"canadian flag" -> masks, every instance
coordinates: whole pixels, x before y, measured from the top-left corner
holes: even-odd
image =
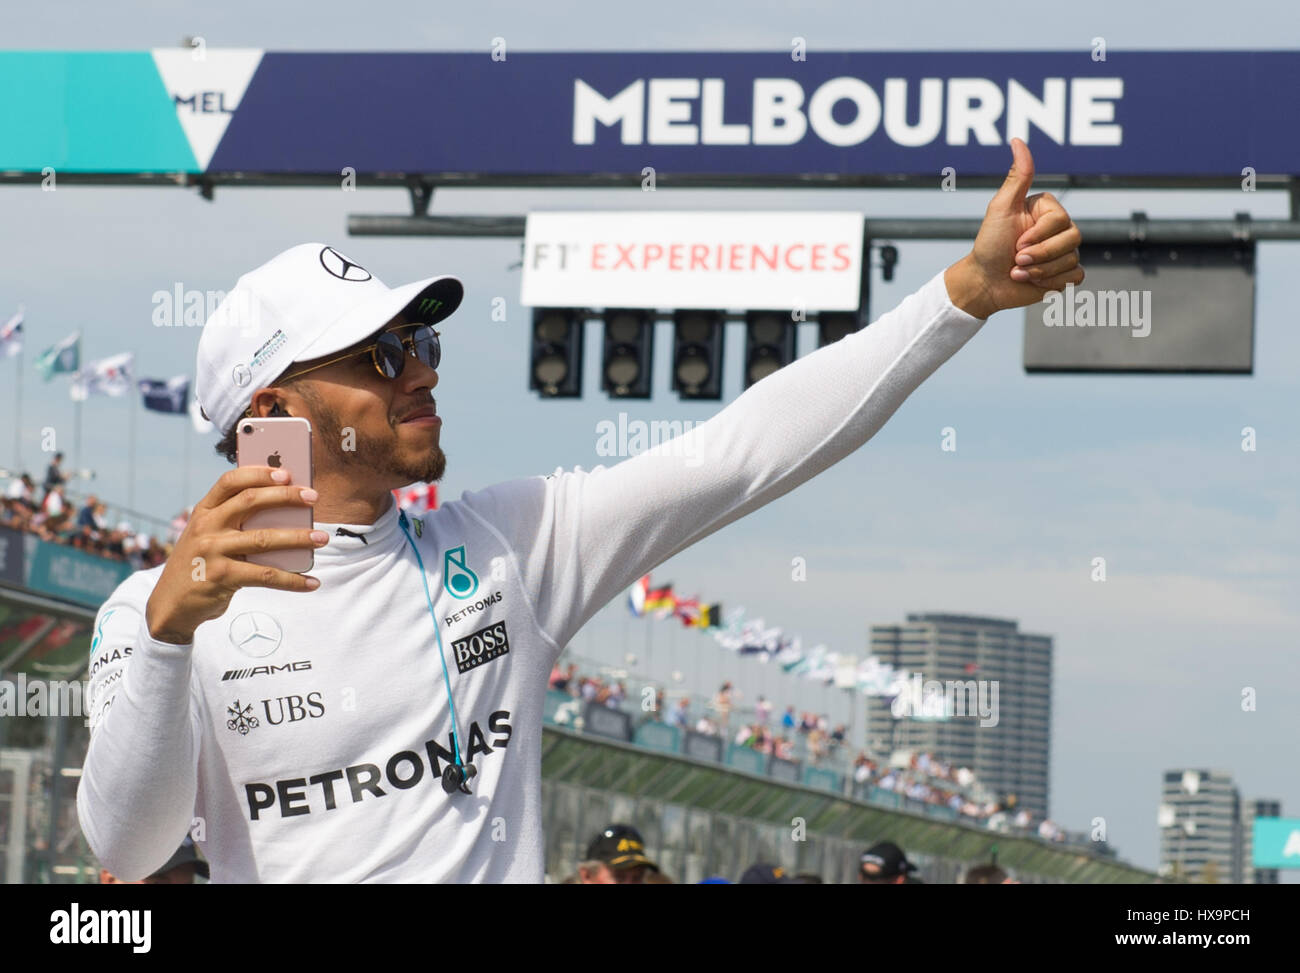
[[[418,514],[437,509],[437,489],[435,484],[419,483],[403,489],[397,489],[393,491],[400,510]]]

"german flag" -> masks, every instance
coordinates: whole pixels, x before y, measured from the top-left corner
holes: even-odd
[[[670,612],[675,608],[676,602],[671,583],[649,590],[646,594],[643,608],[645,612],[660,610],[665,610]]]

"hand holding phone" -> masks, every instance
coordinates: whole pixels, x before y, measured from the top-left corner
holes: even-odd
[[[288,471],[291,484],[301,487],[312,487],[311,427],[308,419],[297,417],[280,418],[250,418],[241,420],[237,429],[237,454],[239,466],[267,466]],[[268,528],[312,529],[314,523],[311,509],[295,505],[268,508],[256,511],[243,522],[241,529],[246,531]],[[246,555],[245,559],[250,563],[275,567],[288,571],[302,573],[311,570],[314,563],[313,547],[280,549]]]
[[[192,644],[196,627],[204,622],[223,616],[236,590],[254,586],[306,593],[319,587],[319,580],[299,573],[311,569],[314,549],[329,542],[326,533],[313,529],[314,492],[304,495],[311,481],[310,426],[304,419],[242,420],[238,428],[240,468],[225,472],[193,509],[191,517],[173,549],[147,603],[145,615],[150,634],[158,640],[176,644]],[[295,423],[277,430],[274,424]],[[284,483],[275,476],[288,476]]]

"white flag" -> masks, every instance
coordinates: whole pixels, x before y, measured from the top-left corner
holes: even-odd
[[[13,357],[19,354],[22,348],[22,338],[24,313],[21,307],[0,330],[0,352],[3,352],[4,357]]]
[[[104,394],[115,397],[123,395],[132,390],[133,352],[126,352],[92,362],[76,373],[69,391],[70,397],[76,401],[83,401],[91,394]]]

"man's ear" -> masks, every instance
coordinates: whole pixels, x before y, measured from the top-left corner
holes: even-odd
[[[291,415],[279,396],[275,395],[275,389],[267,388],[258,391],[254,397],[252,404],[253,417],[285,417]]]

